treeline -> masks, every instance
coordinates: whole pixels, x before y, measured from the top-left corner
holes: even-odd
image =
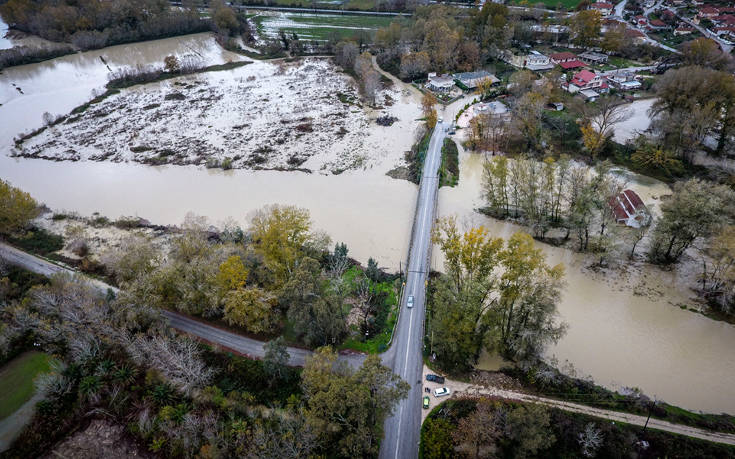
[[[653,46],[636,44],[625,33],[625,27],[610,27],[603,33],[600,12],[584,10],[570,17],[554,17],[539,11],[518,12],[498,3],[486,2],[481,9],[460,9],[436,5],[418,7],[409,22],[394,22],[376,32],[375,45],[378,61],[382,68],[407,80],[425,78],[428,72],[472,71],[500,57],[513,47],[534,46],[538,41],[555,44],[568,42],[583,47],[600,47],[606,52],[636,59],[654,59],[666,52]],[[551,25],[567,25],[569,31],[559,34],[549,33],[545,27]]]
[[[646,431],[636,426],[606,421],[591,416],[572,413],[535,404],[512,402],[491,397],[450,400],[431,412],[421,427],[421,453],[423,457],[435,458],[456,457],[476,458],[493,457],[560,457],[579,458],[608,457],[676,457],[715,457],[726,458],[735,457],[735,450],[730,446],[654,430]]]
[[[497,219],[512,218],[531,228],[535,237],[544,238],[552,228],[560,228],[564,230],[563,240],[567,240],[572,233],[576,236],[581,252],[590,249],[604,252],[611,244],[611,231],[614,227],[614,216],[609,207],[609,200],[622,191],[624,185],[609,174],[610,164],[601,162],[596,168],[573,162],[563,156],[557,161],[550,157],[541,162],[533,159],[509,159],[503,156],[491,158],[484,166],[483,190],[487,206],[481,210]],[[593,247],[589,246],[592,238]]]
[[[566,241],[572,233],[576,236],[579,251],[598,252],[601,264],[624,246],[627,257],[633,257],[637,248],[645,239],[647,248],[646,255],[650,262],[663,265],[679,263],[688,251],[701,269],[697,291],[723,314],[731,315],[735,309],[735,193],[730,187],[695,178],[674,184],[672,196],[661,204],[661,216],[656,219],[648,212],[648,217],[641,215],[639,228],[623,228],[617,224],[610,203],[624,189],[624,183],[612,176],[609,163],[603,162],[593,168],[572,162],[567,158],[538,160],[519,158],[494,157],[484,165],[483,189],[486,205],[481,211],[493,217],[502,219],[509,218],[529,227],[536,238],[546,238],[551,229],[561,230],[560,242]]]
[[[34,63],[66,55],[75,52],[75,48],[70,45],[60,45],[47,48],[39,48],[24,46],[15,47],[8,49],[0,50],[0,70],[9,67],[17,65],[22,65]]]
[[[200,19],[198,12],[193,5],[182,10],[172,9],[167,1],[159,0],[127,0],[112,3],[91,1],[10,0],[0,7],[0,13],[11,27],[56,42],[69,42],[82,49],[100,48],[112,44],[131,42],[210,30],[210,23]]]
[[[128,239],[122,248],[106,254],[102,259],[126,294],[147,305],[225,322],[230,325],[260,336],[275,336],[288,329],[293,337],[311,347],[340,344],[352,333],[366,339],[382,332],[387,313],[394,301],[392,279],[377,268],[377,264],[371,258],[366,269],[361,269],[347,256],[348,250],[344,244],[337,244],[333,252],[327,250],[329,239],[325,234],[312,231],[310,217],[306,210],[288,206],[274,206],[258,211],[247,233],[236,226],[229,226],[216,235],[209,233],[203,220],[192,217],[185,222],[182,235],[173,240],[171,250],[165,254],[151,241],[141,238]],[[351,330],[347,324],[348,300],[361,319],[357,330]]]

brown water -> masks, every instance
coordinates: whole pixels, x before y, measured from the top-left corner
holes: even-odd
[[[650,266],[614,281],[608,276],[597,275],[585,269],[589,262],[581,255],[568,250],[539,243],[550,264],[564,263],[566,270],[566,286],[559,309],[562,320],[569,324],[569,330],[559,343],[548,350],[548,355],[556,357],[560,363],[571,362],[580,376],[591,375],[595,381],[608,387],[638,387],[647,394],[683,407],[711,412],[735,412],[735,327],[726,323],[714,321],[696,313],[680,309],[677,305],[689,303],[689,292],[676,272],[663,272]],[[484,225],[496,236],[507,237],[524,228],[484,216],[472,210],[482,205],[480,196],[483,156],[462,152],[461,157],[460,182],[456,189],[441,188],[439,198],[439,215],[455,214],[467,225]],[[629,186],[644,196],[659,195],[667,188],[663,183],[649,180],[639,183],[632,174],[629,178]],[[479,365],[484,368],[496,369],[501,363],[496,357],[484,355]],[[439,267],[442,259],[434,252],[434,268]],[[633,295],[633,288],[647,295]]]
[[[157,223],[180,223],[188,211],[208,216],[214,224],[230,216],[244,224],[252,211],[268,203],[294,204],[310,209],[315,225],[330,234],[334,240],[348,243],[350,254],[363,261],[374,255],[382,266],[394,268],[405,258],[416,197],[416,187],[408,182],[390,179],[383,174],[411,141],[412,132],[402,132],[398,136],[375,130],[370,136],[383,136],[384,166],[335,176],[297,173],[206,170],[194,167],[150,167],[132,163],[82,162],[76,163],[9,159],[13,135],[39,126],[43,112],[63,113],[88,99],[93,88],[100,88],[106,81],[108,70],[98,57],[103,54],[111,67],[141,63],[159,63],[167,54],[196,52],[213,64],[232,57],[217,47],[208,35],[201,35],[109,48],[34,65],[7,69],[0,78],[0,177],[26,190],[54,209],[76,211],[86,215],[96,211],[113,218],[123,215],[139,215]],[[559,309],[563,319],[570,325],[567,335],[548,352],[562,363],[568,359],[582,376],[587,374],[608,387],[637,386],[647,393],[690,409],[735,412],[735,327],[678,308],[675,304],[688,301],[688,293],[676,273],[662,273],[652,268],[631,274],[627,284],[587,273],[583,257],[570,251],[541,244],[551,263],[563,262],[567,268],[567,286]],[[486,224],[496,236],[508,236],[521,228],[492,220],[473,211],[481,202],[479,198],[483,158],[462,152],[461,157],[461,176],[458,188],[440,190],[439,215],[457,214],[468,224]],[[632,176],[632,187],[644,196],[657,197],[666,192],[666,185]],[[644,277],[649,285],[647,296],[636,296],[632,290]],[[402,107],[402,116],[415,116],[409,109]],[[486,365],[498,365],[487,356]],[[13,85],[20,86],[25,94],[20,94]],[[440,264],[435,250],[434,265]]]

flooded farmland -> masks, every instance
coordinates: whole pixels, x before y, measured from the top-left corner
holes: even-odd
[[[196,55],[211,65],[239,58],[221,50],[207,33],[191,36],[108,48],[93,52],[73,55],[38,64],[7,69],[0,78],[0,177],[26,190],[53,209],[75,211],[88,215],[96,211],[108,216],[138,215],[159,224],[180,223],[188,211],[207,216],[214,224],[230,216],[245,224],[251,211],[270,203],[295,204],[309,209],[317,227],[329,233],[333,240],[346,242],[352,256],[364,262],[371,255],[383,266],[395,269],[406,256],[417,190],[414,184],[384,176],[386,171],[394,167],[414,139],[410,124],[384,130],[369,127],[370,144],[380,159],[371,167],[335,175],[292,172],[207,169],[195,166],[150,166],[127,162],[92,161],[62,162],[9,157],[13,136],[40,126],[43,112],[62,114],[85,101],[103,86],[111,69],[138,64],[160,64],[167,54]],[[608,387],[637,386],[650,395],[690,409],[735,413],[735,327],[677,307],[689,299],[685,284],[675,271],[666,273],[646,267],[632,267],[628,272],[611,278],[587,271],[585,258],[571,251],[541,244],[551,263],[565,263],[567,284],[559,310],[570,329],[567,334],[548,354],[572,363],[580,375],[588,375]],[[482,156],[462,153],[460,186],[443,189],[439,193],[439,215],[455,214],[469,224],[485,224],[497,236],[508,236],[521,228],[481,216],[473,210],[480,205]],[[414,122],[419,113],[411,108],[413,94],[406,92],[392,110],[401,119]],[[636,182],[630,186],[652,199],[665,192],[665,184]],[[441,263],[434,251],[434,265]]]

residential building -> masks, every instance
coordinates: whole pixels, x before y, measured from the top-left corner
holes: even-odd
[[[663,30],[668,29],[668,25],[661,20],[657,19],[649,20],[649,24],[648,28],[652,30]]]
[[[627,29],[625,33],[626,37],[631,39],[634,43],[638,44],[642,44],[646,41],[646,37],[644,33],[638,30],[632,29]]]
[[[602,16],[608,16],[612,14],[614,10],[614,6],[612,3],[602,2],[597,2],[590,5],[588,9],[595,10],[599,11]]]
[[[497,101],[492,101],[490,102],[477,104],[475,111],[476,114],[490,114],[495,115],[507,120],[510,119],[510,112],[507,106],[501,102]]]
[[[603,92],[607,92],[608,88],[605,78],[588,70],[582,70],[574,75],[568,83],[563,83],[568,92],[575,93],[584,90],[599,90]]]
[[[704,6],[698,10],[696,17],[698,20],[707,19],[712,19],[716,17],[720,14],[718,9],[714,7],[708,6]]]
[[[462,85],[468,89],[473,89],[477,87],[481,81],[488,79],[491,81],[491,84],[495,84],[501,81],[496,77],[496,76],[484,70],[479,70],[481,71],[458,73],[453,75],[453,78],[457,81]]]
[[[522,68],[526,68],[533,71],[543,71],[552,69],[554,65],[550,61],[549,57],[542,54],[535,50],[531,50],[527,54],[523,53],[516,54],[507,50],[502,57],[507,62],[516,67]]]
[[[631,227],[638,228],[650,224],[651,216],[648,210],[640,197],[633,190],[627,189],[616,196],[612,197],[609,201],[609,205],[617,223],[626,225]]]
[[[592,64],[603,64],[607,62],[609,58],[608,55],[591,51],[587,51],[579,55],[580,59],[585,62]]]
[[[682,23],[675,29],[673,33],[675,36],[684,35],[688,35],[694,32],[694,28],[685,24],[686,23]]]
[[[439,75],[435,73],[428,73],[428,80],[426,84],[426,88],[432,91],[441,93],[445,93],[450,92],[455,83],[453,78],[449,74]]]
[[[616,72],[616,73],[607,77],[608,84],[614,88],[621,91],[630,91],[639,89],[642,87],[641,82],[636,79],[634,73],[630,72]]]
[[[549,56],[552,63],[559,65],[564,70],[571,70],[579,68],[583,68],[587,66],[584,62],[580,61],[578,57],[574,54],[570,52],[562,52],[560,53],[556,53]]]

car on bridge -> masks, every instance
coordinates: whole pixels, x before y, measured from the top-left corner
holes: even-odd
[[[409,295],[406,303],[407,308],[412,308],[414,304],[414,297],[413,295]]]
[[[423,397],[423,399],[422,403],[423,409],[428,409],[430,406],[430,397],[427,395]]]
[[[450,395],[450,389],[446,387],[441,387],[443,388],[438,388],[434,389],[434,396],[436,397],[440,397]]]
[[[427,374],[426,376],[426,380],[428,381],[435,382],[441,384],[443,384],[445,380],[444,377],[439,376],[434,374]]]

